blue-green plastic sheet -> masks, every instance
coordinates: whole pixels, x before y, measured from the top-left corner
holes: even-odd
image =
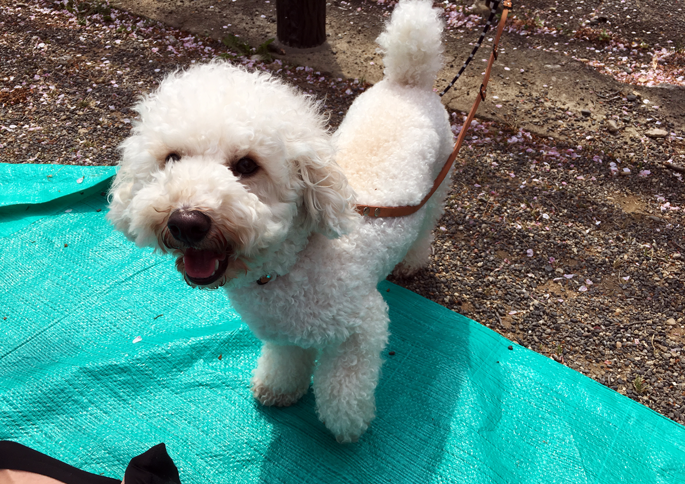
[[[0,164],[0,207],[11,205],[32,204],[39,204],[82,191],[112,177],[116,171],[116,167],[106,166],[89,167],[85,170],[83,166],[46,164],[42,165],[20,164]]]
[[[222,291],[196,291],[186,286],[169,258],[136,248],[105,221],[107,177],[99,170],[72,166],[63,182],[68,185],[82,177],[96,181],[88,187],[56,188],[61,181],[55,179],[48,196],[28,199],[24,190],[45,183],[46,167],[0,165],[4,205],[0,212],[0,439],[14,440],[87,471],[121,479],[129,459],[164,441],[184,484],[233,483],[685,483],[685,428],[576,372],[514,344],[477,323],[385,281],[379,286],[390,307],[392,334],[377,394],[377,417],[358,444],[338,445],[316,416],[312,392],[290,408],[263,408],[250,396],[249,381],[260,345],[239,319]],[[6,180],[20,172],[16,185]]]

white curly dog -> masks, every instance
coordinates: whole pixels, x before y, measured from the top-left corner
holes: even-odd
[[[361,217],[355,210],[355,204],[393,206],[416,205],[426,196],[452,149],[453,139],[446,111],[431,86],[441,65],[442,22],[429,1],[405,0],[394,10],[390,23],[377,40],[384,52],[385,79],[357,98],[334,136],[326,130],[326,120],[315,100],[267,74],[250,72],[223,62],[213,62],[170,75],[134,108],[140,115],[129,138],[122,142],[120,168],[111,190],[109,220],[133,242],[175,255],[177,268],[189,285],[201,288],[224,287],[236,311],[264,345],[251,382],[252,395],[264,405],[287,406],[297,402],[308,390],[312,379],[319,417],[341,443],[357,441],[375,416],[375,391],[382,361],[381,354],[388,340],[388,308],[376,286],[398,265],[397,271],[412,273],[428,262],[434,225],[441,213],[448,182],[414,215],[396,218]]]

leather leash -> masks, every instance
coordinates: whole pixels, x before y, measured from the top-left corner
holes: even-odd
[[[386,217],[398,217],[410,215],[416,212],[425,205],[425,204],[436,191],[449,172],[459,152],[465,138],[466,133],[473,119],[481,101],[485,100],[487,90],[487,86],[490,76],[492,66],[498,55],[498,50],[499,42],[506,20],[509,11],[512,7],[512,0],[505,0],[502,2],[503,10],[502,15],[499,23],[492,52],[489,59],[484,77],[475,101],[460,132],[454,149],[443,168],[437,177],[431,190],[418,205],[394,207],[359,205],[356,206],[356,211],[362,215],[375,218]]]

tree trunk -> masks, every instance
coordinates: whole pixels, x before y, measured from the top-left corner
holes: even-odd
[[[325,18],[326,0],[277,0],[277,37],[279,41],[288,46],[300,48],[311,48],[322,44],[326,41]]]

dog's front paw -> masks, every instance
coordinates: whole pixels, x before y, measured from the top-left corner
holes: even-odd
[[[358,442],[361,436],[365,433],[369,426],[372,419],[366,420],[360,420],[355,418],[350,420],[342,421],[338,419],[330,419],[323,422],[326,427],[333,433],[338,443],[354,443]]]
[[[354,443],[358,442],[361,435],[365,433],[369,426],[370,422],[365,422],[358,430],[354,431],[349,431],[349,430],[344,433],[334,435],[338,443]]]
[[[373,395],[369,398],[355,399],[349,396],[334,400],[326,400],[320,392],[316,395],[317,399],[317,409],[320,419],[331,432],[339,443],[353,443],[358,441],[368,428],[375,415],[375,407]]]
[[[253,378],[251,382],[251,391],[253,395],[262,405],[269,406],[285,407],[295,404],[308,390],[308,386],[299,388],[294,391],[289,393],[276,390],[269,387],[257,378]]]

